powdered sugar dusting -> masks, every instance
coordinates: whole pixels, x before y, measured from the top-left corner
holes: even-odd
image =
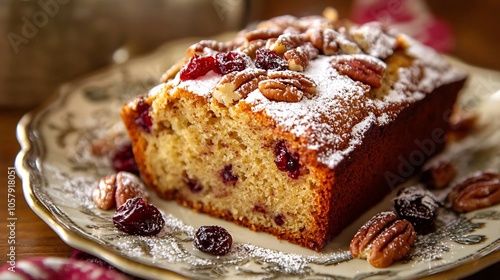
[[[340,74],[329,65],[332,57],[326,56],[321,56],[312,61],[304,73],[313,79],[317,83],[316,96],[311,99],[304,98],[300,103],[275,102],[267,99],[257,89],[246,98],[245,102],[252,104],[254,112],[264,111],[286,130],[300,136],[308,138],[308,149],[320,151],[318,160],[331,168],[335,167],[346,156],[361,144],[367,130],[374,125],[382,126],[394,119],[397,114],[396,105],[406,104],[423,98],[425,94],[417,91],[410,79],[414,74],[411,69],[400,69],[400,80],[394,84],[394,88],[382,99],[367,98],[366,88],[360,83]],[[376,58],[358,53],[353,58],[369,60],[385,68],[385,63]],[[388,107],[394,113],[389,115],[385,112]],[[324,121],[329,118],[330,122]]]
[[[424,70],[424,74],[418,86],[418,89],[423,92],[430,92],[435,88],[447,83],[448,83],[462,79],[466,77],[466,73],[459,69],[449,67],[449,63],[445,60],[436,52],[429,47],[419,43],[414,39],[405,35],[401,35],[402,38],[408,42],[409,47],[406,52],[411,56],[415,57],[420,65],[425,66]]]
[[[361,26],[341,27],[334,31],[339,34],[334,41],[340,45],[340,50],[333,55],[316,55],[317,51],[313,54],[303,72],[316,83],[316,94],[311,98],[304,98],[299,102],[282,102],[270,100],[261,93],[258,88],[239,101],[251,104],[253,112],[264,112],[275,121],[280,128],[306,140],[308,149],[317,151],[319,162],[333,168],[363,142],[365,133],[373,126],[383,126],[395,120],[400,112],[411,104],[420,100],[437,87],[464,78],[464,73],[453,69],[438,53],[403,35],[386,32],[380,23],[369,23]],[[397,81],[385,88],[382,96],[372,97],[373,90],[367,85],[341,74],[331,66],[333,58],[364,60],[386,70],[387,66],[383,60],[394,53],[398,40],[402,40],[408,46],[407,54],[415,58],[411,66],[398,68]],[[195,80],[181,81],[177,76],[171,84],[210,99],[222,76],[210,71],[208,74]],[[278,39],[284,42],[300,54],[303,46],[296,47],[293,39],[301,34],[283,32]],[[298,19],[291,17],[285,17],[276,21],[267,22],[267,24],[285,30],[288,25],[294,27]],[[298,20],[307,27],[323,26],[324,21]],[[246,71],[256,68],[255,64],[248,62]],[[352,46],[342,45],[341,40],[349,42]],[[302,26],[294,31],[298,32],[306,27]],[[305,42],[313,49],[311,42]]]
[[[353,38],[360,46],[364,52],[372,56],[378,57],[383,59],[386,58],[392,54],[396,43],[396,38],[387,34],[383,32],[383,28],[380,23],[376,22],[371,22],[358,27],[356,26],[350,29],[350,33]]]
[[[207,98],[211,97],[213,90],[221,78],[222,76],[212,71],[210,71],[205,75],[196,79],[192,80],[180,81],[179,79],[178,87],[179,87],[203,97]]]

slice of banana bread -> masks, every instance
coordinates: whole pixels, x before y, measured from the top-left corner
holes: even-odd
[[[265,231],[278,237],[311,249],[320,250],[347,225],[389,192],[396,174],[399,179],[409,176],[402,164],[421,165],[426,158],[442,149],[448,124],[447,120],[466,75],[452,67],[434,51],[405,36],[376,23],[358,26],[348,22],[316,16],[300,18],[283,16],[260,23],[254,30],[240,32],[234,40],[229,42],[201,41],[188,49],[186,57],[164,75],[164,82],[145,95],[123,106],[122,117],[133,144],[134,153],[144,181],[162,197],[176,200],[183,205],[236,223],[257,231]]]

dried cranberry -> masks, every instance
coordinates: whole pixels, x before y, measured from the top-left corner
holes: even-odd
[[[215,58],[216,62],[216,66],[221,74],[225,75],[226,74],[236,71],[241,71],[245,69],[246,67],[246,62],[243,56],[242,56],[236,52],[221,52],[217,53]]]
[[[189,62],[185,65],[181,71],[180,76],[181,81],[192,80],[205,75],[212,70],[216,72],[220,72],[219,71],[215,64],[215,59],[211,56],[201,56],[195,55],[190,58]]]
[[[136,111],[138,112],[138,116],[135,120],[135,124],[139,126],[140,128],[149,133],[151,133],[152,120],[150,115],[149,114],[150,109],[150,105],[144,101],[142,97],[137,104]]]
[[[140,175],[137,164],[135,160],[131,143],[126,143],[115,150],[111,155],[111,161],[113,168],[116,172],[124,171],[132,173],[138,176]]]
[[[219,174],[222,178],[222,180],[224,184],[228,184],[235,185],[238,179],[238,177],[232,173],[232,165],[226,165],[223,169],[219,171]]]
[[[282,214],[278,214],[280,215],[275,216],[274,221],[278,226],[283,226],[285,222],[284,220],[284,216]]]
[[[195,247],[203,252],[215,255],[221,256],[226,254],[230,251],[232,244],[232,237],[227,230],[219,226],[214,225],[212,226],[203,226],[198,229],[195,234],[194,243]]]
[[[118,207],[113,217],[114,225],[120,230],[129,234],[149,236],[158,234],[164,226],[165,222],[161,213],[154,205],[148,204],[140,197],[136,197],[127,200],[122,206]]]
[[[287,171],[290,178],[297,179],[300,175],[300,171],[299,156],[296,152],[292,154],[287,150],[285,141],[281,140],[276,145],[274,151],[275,159],[274,161],[277,167],[281,171]]]
[[[406,219],[412,224],[416,231],[422,233],[429,232],[433,227],[439,205],[435,196],[429,191],[416,186],[411,186],[399,190],[398,195],[393,199],[395,209],[401,219]]]
[[[202,191],[204,187],[198,180],[196,180],[189,178],[185,173],[183,176],[183,180],[186,184],[190,190],[190,191],[194,193],[198,193]]]
[[[259,68],[267,70],[276,70],[281,71],[288,70],[288,64],[286,60],[281,57],[273,51],[265,48],[261,48],[256,51],[255,65]]]

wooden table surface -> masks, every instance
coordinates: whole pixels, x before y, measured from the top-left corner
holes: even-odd
[[[450,22],[459,29],[457,40],[465,46],[457,49],[454,55],[480,66],[500,69],[500,62],[498,38],[499,34],[496,29],[499,23],[496,14],[500,8],[496,1],[485,1],[491,6],[484,6],[483,15],[477,7],[473,9],[469,7],[469,12],[474,13],[473,18],[469,13],[467,19],[468,23],[461,21],[459,17],[465,13],[463,10],[454,11],[453,9],[447,10],[445,5],[439,5],[433,0],[435,11],[454,21]],[[67,245],[37,216],[31,211],[22,194],[21,181],[17,178],[15,190],[16,201],[15,206],[16,227],[15,232],[15,247],[16,261],[32,257],[52,256],[57,257],[70,257],[73,249]],[[19,149],[15,136],[16,123],[30,109],[26,108],[0,108],[0,167],[1,179],[0,196],[2,200],[0,212],[0,237],[1,266],[5,264],[10,245],[6,242],[10,231],[5,224],[7,220],[7,173],[10,167],[14,167],[14,159]],[[493,279],[500,270],[500,263],[497,263],[465,279]],[[447,4],[472,2],[470,1],[440,1]],[[488,16],[496,18],[487,24]],[[469,32],[476,27],[477,33]],[[474,39],[474,45],[469,41]],[[492,12],[495,8],[497,12]]]

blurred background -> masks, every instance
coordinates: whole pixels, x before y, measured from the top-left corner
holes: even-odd
[[[500,20],[500,0],[467,1],[463,0],[339,0],[335,1],[263,0],[53,0],[0,0],[0,99],[0,106],[30,108],[38,104],[60,84],[120,60],[140,55],[151,51],[166,41],[181,37],[214,35],[225,31],[241,29],[253,22],[284,14],[302,16],[321,13],[325,7],[331,6],[337,9],[340,17],[362,22],[377,20],[395,24],[404,31],[442,51],[457,57],[469,63],[489,68],[500,69],[500,59],[497,54],[500,44],[497,28]]]

